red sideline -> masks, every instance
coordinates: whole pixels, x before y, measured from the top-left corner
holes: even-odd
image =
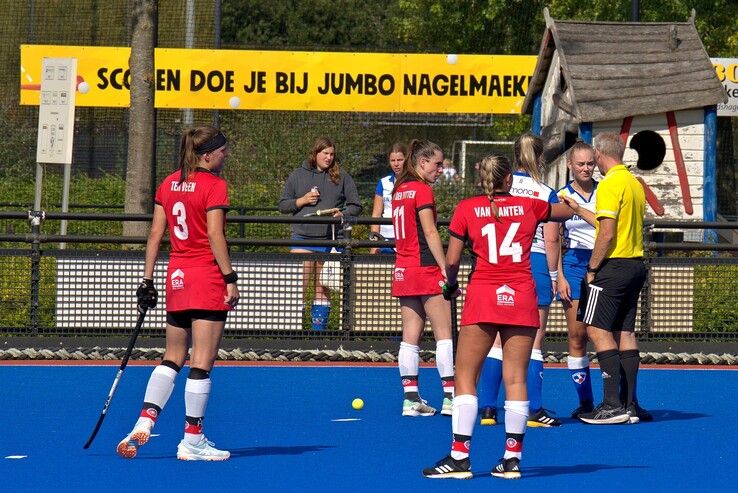
[[[311,361],[217,361],[215,366],[230,367],[361,367],[394,368],[398,364],[389,362],[351,362]],[[0,360],[0,366],[120,366],[120,360]],[[732,365],[712,365],[642,364],[641,369],[658,370],[673,370],[677,369],[688,370],[738,370],[738,366]],[[129,361],[128,366],[155,366],[159,361]],[[566,369],[566,363],[546,363],[544,367],[549,368]],[[421,363],[421,367],[435,367],[435,363]],[[592,368],[598,368],[598,364],[592,364]]]

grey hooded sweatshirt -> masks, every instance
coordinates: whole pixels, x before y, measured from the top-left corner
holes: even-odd
[[[338,183],[334,185],[328,173],[312,167],[306,160],[301,166],[291,173],[285,184],[278,206],[281,213],[301,217],[320,209],[321,210],[337,207],[341,208],[345,207],[343,214],[349,216],[357,216],[362,210],[357,189],[353,179],[345,171],[341,170]],[[331,225],[325,224],[291,224],[292,234],[313,238],[332,239]],[[314,205],[307,205],[301,208],[297,207],[296,200],[310,191],[315,185],[320,193],[319,201]]]

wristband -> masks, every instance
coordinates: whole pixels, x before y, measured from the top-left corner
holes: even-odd
[[[558,270],[553,270],[555,271],[549,271],[549,274],[551,281],[556,282],[558,279]]]
[[[235,271],[233,271],[230,273],[222,276],[226,284],[234,284],[238,281],[238,277]]]
[[[594,268],[588,265],[587,268],[587,273],[597,273],[599,270],[599,268]]]

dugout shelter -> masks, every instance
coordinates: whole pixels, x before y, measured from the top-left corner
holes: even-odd
[[[554,20],[544,8],[546,24],[535,70],[521,111],[532,115],[533,131],[544,138],[548,160],[547,181],[551,186],[563,186],[568,178],[563,153],[578,137],[590,144],[594,135],[604,131],[618,132],[626,143],[625,165],[635,165],[631,169],[644,186],[648,200],[647,216],[653,219],[715,221],[717,208],[716,181],[716,104],[726,101],[727,97],[696,29],[694,9],[687,22],[601,22]]]

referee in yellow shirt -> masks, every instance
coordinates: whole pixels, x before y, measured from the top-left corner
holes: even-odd
[[[596,201],[596,237],[586,276],[582,282],[581,298],[576,319],[587,324],[587,334],[595,347],[603,379],[604,401],[591,412],[578,416],[585,423],[596,424],[637,423],[640,419],[651,420],[650,415],[638,406],[634,393],[640,358],[634,330],[638,298],[646,278],[646,270],[643,260],[643,226],[646,202],[643,187],[622,163],[625,146],[617,133],[600,133],[594,138],[593,145],[595,162],[603,177],[598,186]]]

